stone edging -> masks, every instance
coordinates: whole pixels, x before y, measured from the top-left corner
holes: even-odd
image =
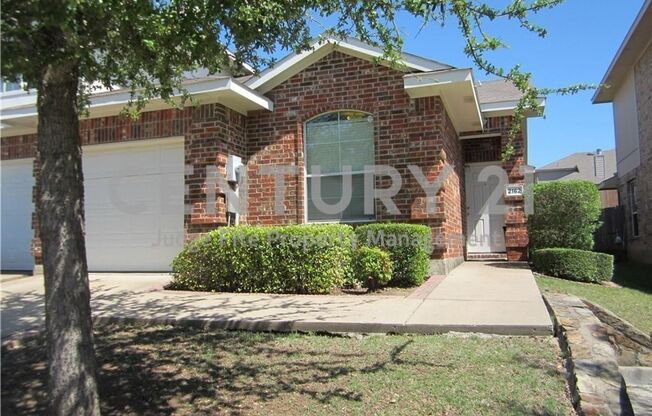
[[[652,340],[650,336],[635,328],[628,322],[619,317],[607,309],[586,300],[582,300],[598,318],[601,321],[612,327],[640,345],[647,348],[652,349]]]
[[[616,415],[631,414],[631,408],[621,389],[622,378],[619,372],[616,352],[609,341],[606,327],[581,299],[574,296],[549,293],[543,296],[547,307],[552,311],[553,323],[566,363],[568,381],[573,404],[579,415]]]

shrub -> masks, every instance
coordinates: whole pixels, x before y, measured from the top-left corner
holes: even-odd
[[[352,267],[355,278],[364,286],[371,290],[375,290],[387,284],[392,279],[392,262],[388,253],[379,248],[363,247],[365,246],[356,249],[353,253]]]
[[[389,253],[392,265],[392,278],[388,285],[406,287],[420,285],[424,281],[429,269],[429,256],[432,250],[431,229],[424,225],[393,223],[376,223],[357,227],[355,231],[357,243],[362,246],[381,248]]]
[[[531,249],[552,248],[571,248],[590,251],[593,247],[593,235],[599,224],[599,217],[601,212],[599,192],[595,184],[587,181],[565,181],[563,182],[549,182],[534,185],[534,213],[528,217],[528,224],[530,244]]]
[[[614,268],[612,255],[582,250],[561,248],[548,248],[536,250],[532,253],[533,269],[540,273],[556,277],[585,282],[599,282],[611,280]]]
[[[352,231],[351,226],[330,224],[326,225],[297,225],[268,227],[250,226],[222,227],[190,243],[179,253],[172,263],[173,277],[171,287],[179,289],[204,291],[284,293],[326,293],[342,284],[351,275]]]

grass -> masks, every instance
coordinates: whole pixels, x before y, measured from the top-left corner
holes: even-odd
[[[99,385],[102,410],[104,415],[147,414],[266,414],[298,415],[365,414],[411,415],[418,414],[453,415],[568,415],[573,413],[567,394],[558,345],[553,337],[407,336],[370,336],[361,339],[312,335],[212,331],[164,326],[111,325],[96,327],[96,347],[99,364]],[[46,369],[42,339],[32,339],[23,347],[2,353],[2,414],[43,414],[45,398],[44,386]]]
[[[610,310],[620,317],[628,321],[637,328],[648,334],[652,331],[652,266],[630,263],[616,265],[613,281],[622,287],[611,287],[597,284],[576,282],[536,274],[537,283],[543,292],[553,292],[571,294],[590,301]]]

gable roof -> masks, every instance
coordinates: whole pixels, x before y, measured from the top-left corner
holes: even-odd
[[[383,50],[365,43],[355,38],[338,39],[330,37],[322,40],[315,41],[308,50],[297,53],[292,53],[280,60],[274,65],[246,81],[245,85],[263,93],[267,92],[284,81],[336,50],[357,57],[369,60],[382,58]],[[407,72],[427,72],[454,69],[452,66],[408,53],[401,53],[401,62],[405,67]]]
[[[636,63],[647,46],[652,40],[652,0],[646,0],[609,67],[601,82],[601,86],[596,91],[592,99],[593,104],[611,102],[619,87],[626,77],[630,70]]]
[[[574,153],[536,169],[536,173],[538,181],[559,180],[587,180],[597,184],[614,175],[616,171],[616,158],[615,149],[598,152],[580,152]],[[603,156],[603,165],[597,164],[596,159],[599,156]]]

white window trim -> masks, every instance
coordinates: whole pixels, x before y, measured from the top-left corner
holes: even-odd
[[[304,121],[302,135],[304,161],[303,168],[304,186],[303,199],[303,209],[304,213],[303,220],[305,224],[353,224],[372,223],[377,221],[377,215],[374,198],[374,211],[373,218],[366,219],[336,220],[308,220],[308,180],[315,176],[323,177],[334,176],[343,176],[344,172],[334,173],[326,173],[318,175],[309,174],[307,170],[307,124],[313,120],[326,114],[344,112],[356,112],[369,115],[374,119],[373,128],[373,145],[374,163],[375,165],[376,147],[375,139],[376,137],[376,126],[375,122],[376,118],[372,113],[355,109],[345,108],[333,110],[320,113]],[[351,175],[373,173],[373,171],[366,169],[350,172]],[[375,193],[375,175],[374,177],[374,195]]]

